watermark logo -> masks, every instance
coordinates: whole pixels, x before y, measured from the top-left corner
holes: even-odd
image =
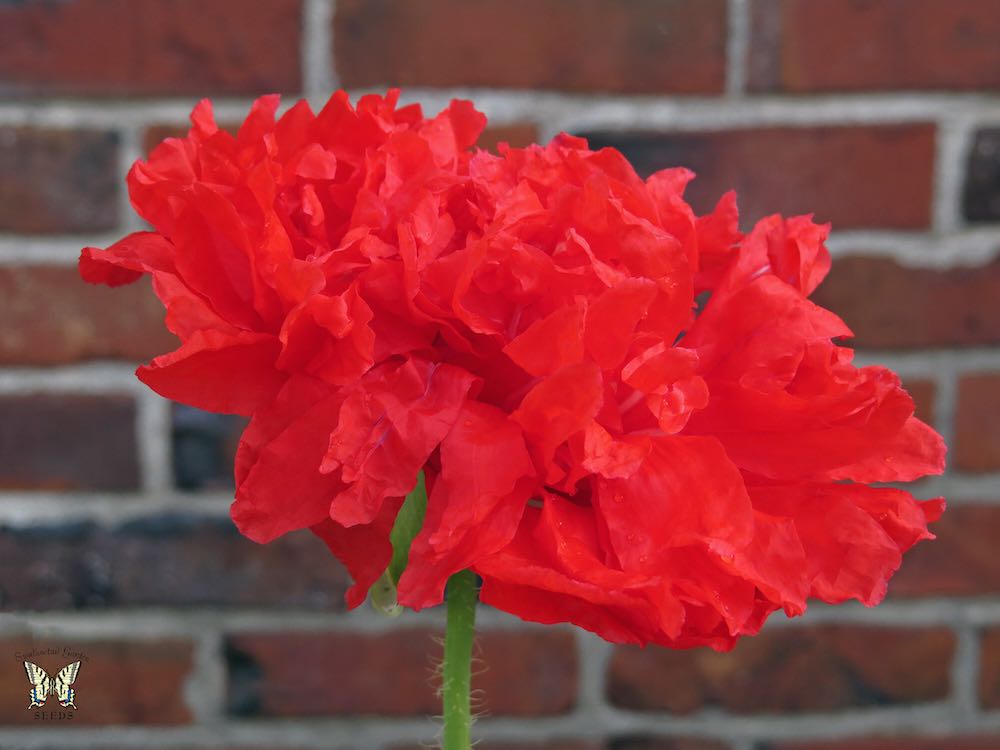
[[[78,709],[78,694],[75,685],[82,665],[86,666],[90,657],[78,649],[60,646],[34,646],[28,649],[15,651],[14,656],[18,664],[22,665],[28,681],[27,697],[28,701],[27,707],[35,721],[64,721],[73,719]]]
[[[49,696],[55,695],[61,706],[75,708],[76,691],[71,687],[75,681],[80,669],[81,661],[76,661],[63,667],[54,677],[50,677],[44,669],[29,661],[23,661],[31,687],[29,694],[30,702],[28,709],[44,706]]]

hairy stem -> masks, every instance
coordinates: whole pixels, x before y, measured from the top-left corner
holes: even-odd
[[[471,678],[471,655],[474,636],[476,596],[476,576],[470,569],[452,575],[447,584],[447,626],[445,639],[442,684],[444,726],[442,744],[442,750],[471,750],[471,719],[470,700]]]

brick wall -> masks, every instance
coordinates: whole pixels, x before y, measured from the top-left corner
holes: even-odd
[[[74,266],[81,245],[103,245],[136,225],[122,187],[125,168],[154,142],[180,128],[196,98],[211,95],[222,122],[238,122],[254,95],[271,90],[320,102],[339,84],[355,93],[399,83],[433,112],[457,92],[472,97],[491,118],[490,140],[541,141],[564,129],[622,149],[642,171],[684,163],[700,173],[690,197],[703,210],[730,185],[738,188],[747,222],[772,211],[811,211],[834,224],[834,270],[816,296],[853,326],[862,359],[895,367],[952,449],[948,473],[919,487],[921,497],[944,493],[952,506],[937,528],[940,539],[911,553],[879,609],[814,607],[801,621],[773,623],[730,655],[617,648],[574,630],[523,625],[498,612],[481,612],[479,734],[488,750],[986,750],[1000,743],[1000,238],[1000,0],[0,0],[0,748],[415,748],[434,737],[436,700],[427,684],[443,619],[439,611],[384,621],[367,609],[344,613],[345,574],[307,533],[260,548],[238,536],[227,519],[231,454],[240,423],[173,406],[141,388],[132,375],[135,363],[172,347],[148,285],[110,293],[78,283]],[[18,658],[33,648],[42,667],[58,669],[73,650],[85,653],[73,720],[25,711],[28,686]]]

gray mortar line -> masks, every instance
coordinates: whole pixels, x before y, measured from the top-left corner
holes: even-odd
[[[750,42],[750,14],[748,0],[728,0],[727,7],[727,30],[725,94],[729,97],[739,97],[745,92],[746,80],[747,58]]]
[[[941,737],[953,734],[968,736],[1000,728],[1000,716],[990,715],[964,725],[957,725],[945,706],[936,705],[791,717],[783,716],[728,717],[715,712],[705,712],[681,719],[653,714],[632,715],[618,713],[606,724],[598,716],[582,720],[573,716],[565,717],[484,719],[477,727],[477,739],[497,741],[536,741],[540,739],[573,739],[640,734],[725,740],[745,748],[756,740],[847,739],[873,734],[882,735]],[[250,747],[274,746],[356,748],[380,748],[396,742],[430,741],[438,730],[431,719],[415,718],[367,717],[363,718],[228,721],[209,727],[150,728],[142,727],[75,728],[71,731],[24,729],[0,730],[0,740],[4,747],[47,748],[58,738],[60,748],[109,748],[135,745],[177,747],[194,744],[220,748],[234,744]]]
[[[958,385],[959,373],[955,370],[943,368],[936,373],[933,407],[934,425],[947,446],[953,446],[955,439],[955,419],[957,411]]]
[[[383,617],[365,604],[353,611],[311,611],[276,607],[270,610],[206,607],[121,609],[44,612],[10,612],[0,615],[0,634],[8,635],[29,632],[42,632],[86,640],[118,638],[196,637],[208,627],[227,633],[256,635],[298,633],[374,634],[416,630],[438,630],[444,627],[443,606],[419,612],[407,612],[398,619]],[[764,630],[807,629],[824,626],[852,626],[886,628],[1000,627],[1000,597],[950,599],[938,596],[925,599],[886,601],[873,609],[850,603],[835,606],[812,602],[806,615],[789,619],[779,612],[768,620]],[[524,621],[487,606],[481,606],[477,614],[479,633],[529,632],[552,633],[554,627]],[[577,651],[581,656],[581,674],[591,677],[602,674],[614,647],[589,634],[581,632],[577,635],[587,643]],[[580,708],[584,711],[604,704],[601,695],[592,688],[580,697]],[[573,633],[573,626],[560,625],[557,632]]]
[[[884,257],[890,258],[907,267],[939,269],[956,268],[983,265],[995,260],[1000,254],[1000,229],[993,227],[981,227],[965,229],[945,234],[905,232],[889,230],[839,230],[834,226],[826,244],[834,258],[849,256]]]
[[[171,409],[170,402],[148,389],[143,388],[137,392],[135,436],[142,488],[147,493],[154,494],[171,491],[174,485],[171,439]]]
[[[0,263],[8,264],[55,265],[76,265],[82,248],[89,246],[104,248],[121,238],[122,233],[117,231],[113,233],[104,233],[92,235],[43,237],[14,235],[7,233],[0,233]],[[124,182],[124,172],[121,181]]]
[[[171,514],[211,518],[227,518],[233,493],[189,493],[168,489],[158,493],[84,493],[78,492],[60,493],[45,491],[0,492],[0,525],[16,528],[28,528],[33,526],[74,523],[88,521],[108,527],[133,520]]]
[[[11,612],[0,615],[0,634],[42,631],[49,633],[71,634],[76,638],[93,640],[106,637],[143,638],[166,637],[194,638],[207,627],[229,634],[339,633],[374,634],[412,630],[442,630],[445,624],[444,608],[440,606],[418,612],[407,611],[400,618],[390,618],[375,612],[367,602],[354,611],[285,609],[278,606],[270,610],[198,607],[182,608],[146,607],[139,609],[121,609],[42,612]],[[569,625],[549,626],[523,621],[507,613],[482,605],[477,612],[477,633],[533,632],[538,633],[573,632]]]
[[[591,714],[602,711],[606,705],[605,694],[605,677],[608,663],[614,648],[612,644],[581,628],[575,628],[579,672],[578,679],[578,695],[575,710],[577,714]]]
[[[118,127],[119,146],[117,160],[117,171],[119,178],[116,182],[118,205],[118,213],[119,231],[121,235],[143,230],[146,226],[142,219],[137,215],[131,205],[126,182],[126,176],[135,162],[145,156],[142,147],[142,129],[133,123],[128,123]]]
[[[304,0],[302,8],[302,27],[301,66],[304,94],[310,101],[324,100],[339,86],[334,72],[332,23],[335,12],[335,3],[331,0]]]
[[[183,689],[184,698],[196,724],[218,725],[225,720],[226,682],[226,670],[223,653],[223,635],[215,624],[205,623],[196,636],[193,668],[186,678]]]
[[[1000,348],[978,347],[955,349],[887,350],[870,349],[857,352],[856,363],[860,366],[874,364],[882,364],[905,376],[926,376],[931,377],[941,372],[963,373],[968,372],[995,372],[1000,370]]]
[[[951,682],[951,694],[956,718],[961,721],[973,721],[980,715],[978,696],[978,684],[981,652],[979,631],[974,627],[960,622],[955,628],[956,640],[956,648],[950,676]]]
[[[630,129],[641,123],[645,129],[722,129],[771,125],[884,124],[907,122],[942,122],[942,112],[949,118],[963,118],[982,124],[1000,123],[1000,101],[988,94],[858,94],[786,97],[769,95],[729,99],[712,96],[632,96],[479,88],[426,89],[410,88],[403,91],[402,102],[420,102],[430,114],[446,107],[452,98],[468,98],[496,122],[539,121],[575,128]],[[195,98],[136,101],[124,99],[93,102],[59,99],[36,102],[0,102],[0,125],[27,125],[61,127],[117,127],[186,123]],[[213,98],[217,118],[221,121],[245,117],[253,99]],[[384,89],[349,89],[352,100],[366,93],[384,93]],[[282,110],[289,108],[296,97],[286,97]]]
[[[939,232],[947,232],[962,229],[964,222],[961,213],[962,192],[965,180],[966,164],[976,126],[975,119],[966,115],[944,116],[939,122],[937,129],[933,200],[932,207],[934,229]]]
[[[100,394],[125,393],[135,394],[146,388],[134,375],[134,365],[120,362],[95,362],[51,368],[47,367],[0,367],[0,394],[13,395],[33,393],[43,391],[49,393],[77,393]]]

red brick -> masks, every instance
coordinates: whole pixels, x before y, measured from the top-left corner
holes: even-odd
[[[955,268],[944,270],[906,267],[886,258],[854,256],[835,259],[829,276],[813,295],[813,301],[839,314],[856,334],[851,344],[861,348],[896,349],[979,346],[1000,343],[1000,318],[996,309],[996,301],[1000,292],[1000,260],[982,267]]]
[[[946,628],[892,628],[832,626],[807,629],[779,628],[742,640],[730,654],[719,654],[706,649],[683,651],[655,648],[641,650],[630,647],[617,647],[610,663],[607,686],[608,695],[613,705],[636,710],[662,710],[685,715],[713,706],[735,714],[837,711],[846,707],[922,703],[942,699],[948,695],[950,666],[955,646],[953,634]]]
[[[991,471],[1000,469],[1000,373],[969,375],[960,379],[958,387],[958,402],[955,425],[955,438],[953,444],[952,467],[969,471]]]
[[[296,717],[331,715],[389,715],[400,716],[437,714],[441,710],[432,665],[440,659],[442,649],[435,641],[436,634],[422,629],[403,629],[383,634],[343,633],[304,633],[236,634],[227,638],[226,650],[229,668],[228,709],[231,716]],[[480,709],[491,715],[537,715],[566,713],[575,703],[577,672],[573,635],[565,630],[481,633],[477,638],[477,657],[474,664],[473,690],[483,697]]]
[[[592,147],[613,146],[622,151],[642,175],[667,167],[687,166],[699,176],[689,187],[686,197],[700,214],[711,210],[721,195],[729,189],[737,190],[743,226],[748,226],[761,217],[777,212],[787,215],[813,213],[818,221],[831,221],[837,229],[862,227],[923,228],[929,226],[936,129],[927,123],[860,126],[778,127],[702,132],[584,132]]]
[[[135,443],[135,404],[130,395],[34,394],[0,396],[0,489],[125,490],[137,488],[139,475]]]
[[[986,0],[805,0],[752,0],[752,29],[749,62],[748,86],[757,91],[817,92],[907,89],[1000,89],[1000,4]]]
[[[0,3],[0,28],[5,29],[4,44],[0,46],[0,88],[9,93],[32,95],[133,96],[235,94],[255,95],[275,91],[298,91],[301,87],[299,52],[301,17],[300,0],[258,0],[250,4],[241,0],[171,0],[71,0],[59,2]]]
[[[11,637],[0,641],[0,653],[6,657],[4,672],[11,678],[0,681],[0,725],[6,724],[56,728],[81,725],[176,725],[190,723],[192,717],[184,699],[184,686],[192,667],[193,646],[184,640],[123,640],[93,642],[72,638],[60,639],[32,637],[21,639]],[[77,709],[62,709],[54,695],[44,705],[44,711],[72,713],[72,719],[45,720],[36,714],[42,709],[25,710],[29,703],[30,684],[21,662],[28,659],[53,675],[71,661],[80,660],[81,666],[73,687],[77,692],[75,703]]]
[[[473,3],[462,0],[427,0],[417,3],[394,0],[338,0],[335,22],[335,51],[337,72],[346,87],[366,87],[393,84],[408,86],[479,86],[648,93],[720,93],[725,84],[726,8],[725,0],[628,0],[483,0]]]
[[[763,745],[758,750],[996,750],[1000,745],[1000,735],[971,737],[967,736],[917,737],[913,736],[903,737],[880,737],[825,741],[789,742]]]
[[[123,359],[131,361],[145,360],[177,348],[178,340],[165,329],[163,305],[156,298],[147,280],[124,287],[112,301],[105,288],[83,283],[75,267],[20,265],[0,268],[0,319],[5,323],[0,329],[0,365],[45,365],[62,364],[90,359]]]
[[[979,680],[979,696],[981,704],[986,708],[1000,708],[1000,628],[992,628],[983,633],[981,647],[981,660]]]
[[[491,126],[487,127],[479,138],[478,147],[495,153],[497,145],[501,142],[507,142],[511,147],[522,148],[537,142],[538,138],[538,129],[534,124],[526,123]]]
[[[965,182],[963,187],[962,204],[963,215],[969,222],[1000,222],[1000,128],[986,128],[976,132],[967,157]]]
[[[904,378],[903,383],[904,387],[915,402],[915,416],[929,424],[934,426],[935,418],[934,403],[936,391],[935,382],[928,380]]]
[[[229,519],[173,515],[149,517],[109,528],[87,523],[64,523],[0,529],[0,605],[6,610],[90,609],[144,607],[240,607],[342,610],[349,577],[319,539],[307,531],[295,532],[264,546],[240,536]]]
[[[932,595],[963,596],[994,595],[1000,593],[1000,557],[996,553],[996,541],[1000,536],[1000,505],[951,505],[941,519],[932,525],[932,530],[937,536],[936,540],[918,545],[904,557],[903,565],[888,586],[891,597],[908,597]]]
[[[120,178],[117,161],[118,141],[114,133],[90,130],[62,130],[19,127],[0,127],[0,232],[13,232],[30,234],[88,232],[106,230],[116,226],[118,219],[118,194]],[[0,29],[5,8],[0,5]],[[5,46],[0,45],[1,57]]]

